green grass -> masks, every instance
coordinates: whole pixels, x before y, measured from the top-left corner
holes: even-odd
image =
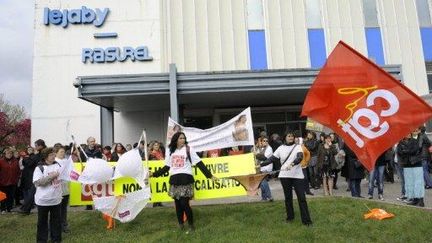
[[[105,229],[106,223],[102,220],[100,212],[92,211],[69,212],[70,234],[63,234],[64,242],[98,242],[102,243],[113,242],[220,242],[432,242],[432,211],[423,209],[348,198],[325,198],[307,199],[312,219],[314,223],[313,227],[306,227],[301,224],[297,202],[295,199],[295,220],[291,223],[285,223],[285,209],[282,201],[270,203],[250,203],[193,207],[196,227],[196,231],[190,234],[177,230],[175,211],[172,207],[154,208],[145,208],[134,221],[126,224],[117,223],[115,229],[111,231]],[[34,242],[36,235],[36,225],[37,215],[24,216],[16,215],[0,215],[0,232],[1,242]],[[367,211],[365,204],[370,208],[381,208],[396,215],[394,218],[381,221],[363,219],[363,214]]]

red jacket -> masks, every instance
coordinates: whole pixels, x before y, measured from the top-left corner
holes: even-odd
[[[20,177],[21,171],[20,169],[18,160],[12,157],[9,161],[5,158],[1,158],[0,161],[0,186],[4,186],[17,185]]]

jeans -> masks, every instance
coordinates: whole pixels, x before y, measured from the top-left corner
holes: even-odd
[[[405,196],[406,191],[405,190],[405,181],[403,167],[402,167],[397,163],[395,163],[395,167],[398,173],[400,179],[401,185],[401,195]]]
[[[309,173],[310,177],[309,179],[311,187],[316,188],[318,188],[320,186],[320,182],[321,176],[320,178],[317,166],[308,166]]]
[[[361,195],[361,189],[360,185],[361,183],[361,179],[350,179],[348,184],[349,184],[350,189],[352,197],[360,197]]]
[[[271,199],[272,199],[272,197],[270,189],[267,178],[264,178],[261,183],[260,186],[261,190],[261,194],[262,200]]]
[[[27,213],[31,213],[30,212],[34,204],[34,197],[36,190],[35,186],[33,184],[32,187],[28,189],[24,189],[23,191],[24,201],[22,207],[21,206],[22,210],[23,211]]]
[[[382,166],[374,167],[374,168],[370,173],[369,177],[368,194],[371,196],[373,196],[374,186],[374,181],[377,180],[378,190],[378,194],[381,195],[383,194],[383,190],[384,184],[383,179],[384,181],[384,171],[385,167],[384,165]]]
[[[432,182],[431,178],[429,174],[428,167],[428,161],[425,159],[424,158],[422,162],[423,170],[425,185],[431,187],[432,187]]]
[[[50,237],[53,242],[61,242],[61,207],[59,203],[58,205],[48,206],[38,206],[38,210],[37,233],[37,242],[48,242],[48,233],[50,230]],[[49,227],[47,226],[49,221]]]

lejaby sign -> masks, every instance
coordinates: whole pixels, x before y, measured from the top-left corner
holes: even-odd
[[[48,8],[44,8],[44,24],[47,25],[53,24],[54,25],[60,25],[65,28],[70,24],[92,24],[97,27],[101,27],[104,23],[106,19],[109,12],[109,8],[100,9],[98,7],[94,10],[83,6],[79,9],[73,9],[69,10],[65,9],[64,10],[54,9],[52,10]]]

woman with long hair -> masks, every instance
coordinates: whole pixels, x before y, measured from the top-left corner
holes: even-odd
[[[152,174],[151,172],[149,176],[158,177],[169,171],[170,173],[170,177],[169,181],[170,187],[168,194],[175,200],[176,212],[180,230],[184,230],[183,214],[186,214],[188,223],[191,231],[194,231],[195,227],[194,228],[193,214],[189,202],[194,196],[193,186],[194,180],[192,170],[192,166],[197,166],[207,178],[211,178],[213,180],[217,180],[206,167],[200,158],[192,148],[188,146],[185,134],[182,132],[177,132],[172,137],[165,156],[165,166]]]
[[[299,205],[302,223],[307,226],[312,225],[305,194],[305,189],[303,181],[304,175],[300,163],[303,158],[302,146],[295,144],[295,136],[293,132],[288,132],[284,137],[284,144],[278,147],[278,149],[274,152],[272,156],[260,164],[261,167],[275,162],[280,161],[282,165],[278,176],[282,185],[285,199],[286,215],[286,221],[291,223],[294,219],[293,198],[292,188],[296,193]]]
[[[112,153],[111,161],[114,161],[115,162],[119,160],[120,156],[127,152],[125,147],[120,143],[117,143],[114,148],[114,153]]]

